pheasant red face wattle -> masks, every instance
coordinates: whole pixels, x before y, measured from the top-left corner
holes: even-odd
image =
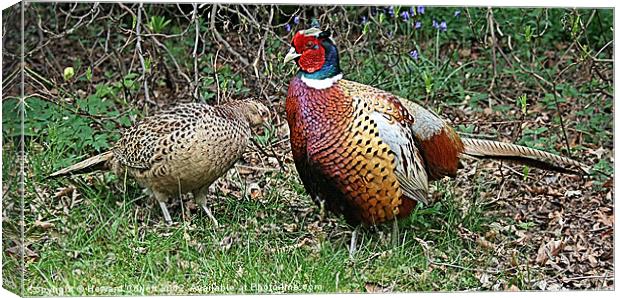
[[[311,35],[306,35],[301,32],[297,32],[293,39],[292,47],[299,58],[298,63],[299,67],[304,71],[309,73],[313,73],[321,69],[325,62],[325,50],[321,43],[320,39]]]

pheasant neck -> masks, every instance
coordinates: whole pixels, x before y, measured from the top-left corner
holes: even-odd
[[[242,101],[237,100],[233,100],[228,102],[215,106],[217,112],[220,116],[238,121],[241,123],[247,123],[247,119],[243,113],[242,110],[246,108],[246,104]]]
[[[325,61],[322,67],[317,71],[310,73],[303,70],[299,71],[298,75],[307,86],[316,89],[325,89],[330,87],[343,77],[342,72],[339,66],[339,58],[338,51],[334,44],[329,40],[325,40],[322,44],[325,49]]]

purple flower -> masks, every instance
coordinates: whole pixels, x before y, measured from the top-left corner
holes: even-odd
[[[390,17],[394,17],[394,8],[393,6],[389,6],[386,11],[387,13]]]
[[[409,8],[409,14],[411,15],[415,15],[415,6],[414,8],[413,6]]]
[[[372,16],[375,16],[377,12],[377,8],[373,6],[373,7],[370,8],[370,12]]]
[[[445,20],[441,22],[439,26],[439,27],[442,32],[446,32],[447,30],[447,24]]]
[[[401,17],[403,21],[407,22],[409,20],[410,16],[408,11],[404,11],[401,13]]]
[[[367,22],[367,17],[365,16],[361,16],[360,19],[360,23],[361,25],[365,25]]]
[[[432,27],[436,29],[439,29],[439,25],[435,19],[433,19],[432,22]]]
[[[413,50],[409,52],[409,56],[413,59],[417,61],[419,58],[419,54],[417,50]]]
[[[414,25],[415,30],[416,29],[420,29],[422,26],[422,22],[420,21],[416,21]]]
[[[290,24],[286,23],[284,26],[284,29],[287,31],[285,32],[289,32],[291,31],[291,27]]]
[[[418,14],[424,14],[425,12],[425,7],[423,6],[418,6],[417,9]]]
[[[460,10],[456,10],[454,13],[454,16],[458,18],[459,16],[460,18],[461,12]]]
[[[293,23],[297,25],[298,23],[299,25],[300,20],[299,16],[295,16],[293,20]]]

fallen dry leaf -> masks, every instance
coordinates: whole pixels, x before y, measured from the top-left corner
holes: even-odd
[[[612,214],[608,216],[609,215],[607,215],[599,209],[594,212],[594,218],[596,218],[596,220],[606,226],[613,226],[614,220],[614,215]]]
[[[260,186],[256,183],[250,183],[248,187],[248,193],[249,193],[251,198],[255,200],[260,198],[261,196],[262,198],[262,192]]]
[[[602,159],[600,158],[608,151],[605,148],[601,147],[595,150],[588,150],[590,154],[591,154],[595,155],[598,159]]]
[[[239,174],[244,176],[247,175],[253,174],[254,172],[255,171],[250,168],[244,167],[236,167],[237,170]]]
[[[366,282],[365,287],[365,288],[368,293],[388,293],[392,292],[393,287],[386,287],[374,282]]]
[[[476,243],[485,249],[491,250],[495,249],[495,245],[491,242],[485,239],[485,237],[479,237],[476,241]]]
[[[39,227],[43,229],[48,229],[54,227],[54,224],[50,222],[46,222],[38,220],[35,220],[34,225],[35,227]]]
[[[493,284],[491,281],[491,277],[488,273],[484,272],[477,272],[476,275],[480,283],[483,288],[490,288]]]
[[[58,188],[54,194],[54,198],[60,198],[66,196],[68,197],[74,192],[75,188],[71,186],[67,187],[64,187]]]
[[[227,236],[223,238],[220,243],[220,247],[225,251],[229,250],[231,247],[234,241],[235,236]]]
[[[317,244],[315,240],[313,239],[307,238],[303,238],[302,241],[299,242],[293,245],[296,248],[307,247],[311,248],[316,246]]]
[[[594,267],[598,266],[598,262],[595,256],[594,256],[590,254],[589,256],[588,254],[588,258],[587,256],[589,262],[592,267]]]
[[[287,232],[293,232],[297,230],[298,229],[298,225],[294,223],[290,224],[285,224],[287,223],[283,224],[284,228]]]
[[[505,288],[506,291],[514,292],[519,291],[521,290],[515,285],[514,284],[510,285],[511,286]]]
[[[518,259],[519,254],[517,250],[512,250],[511,255],[511,265],[515,267],[517,267],[519,264],[519,257]]]
[[[31,258],[35,258],[38,257],[38,254],[34,251],[28,248],[29,247],[24,247],[24,248],[23,252],[25,257]],[[17,245],[19,246],[14,246],[7,249],[5,250],[9,253],[13,255],[21,255],[21,246]]]
[[[551,256],[552,257],[557,256],[562,249],[564,245],[563,241],[561,240],[553,240],[546,243],[547,244],[542,244],[539,249],[537,254],[536,261],[539,265],[545,265],[545,264]]]

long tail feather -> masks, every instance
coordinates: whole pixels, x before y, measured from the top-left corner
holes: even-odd
[[[518,145],[494,141],[468,138],[461,138],[464,145],[464,154],[470,156],[477,158],[485,158],[511,161],[543,169],[567,173],[589,173],[589,167],[581,163],[571,159],[543,151]]]
[[[73,174],[86,173],[98,170],[104,169],[106,166],[106,162],[110,160],[113,156],[113,151],[108,151],[103,153],[89,158],[73,165],[50,174],[47,178],[52,178],[56,177],[69,175]]]

